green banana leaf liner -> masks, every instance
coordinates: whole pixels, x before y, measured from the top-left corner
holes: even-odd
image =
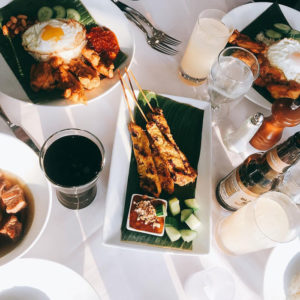
[[[247,35],[253,39],[254,41],[258,33],[267,29],[271,29],[273,28],[273,24],[277,23],[281,23],[286,24],[290,26],[290,25],[281,10],[279,5],[276,3],[274,3],[245,28],[241,31],[242,33]],[[262,95],[265,99],[271,103],[273,103],[275,100],[271,95],[266,88],[262,87],[260,87],[254,84],[253,87],[256,91]]]
[[[204,111],[189,105],[180,103],[168,98],[156,94],[151,100],[152,105],[162,108],[174,138],[181,151],[186,155],[192,167],[197,170],[200,153],[201,145]],[[176,248],[187,250],[192,250],[192,242],[184,242],[181,238],[175,242],[171,242],[166,233],[161,237],[127,230],[126,226],[131,198],[132,194],[146,194],[139,186],[139,179],[135,157],[132,150],[127,186],[123,218],[121,228],[121,240],[130,242],[146,244],[153,246]],[[184,187],[175,186],[175,190],[172,195],[162,192],[159,198],[168,200],[174,197],[180,199],[181,210],[184,208],[182,200],[195,197],[196,181]],[[145,122],[137,108],[134,114],[136,123],[145,129]],[[148,107],[140,93],[138,99],[143,111],[147,113]],[[182,228],[188,229],[186,224],[178,222]],[[171,215],[168,208],[168,215]]]
[[[20,35],[13,38],[11,38],[4,36],[1,29],[0,34],[0,51],[9,66],[22,86],[30,100],[34,103],[42,103],[43,101],[56,100],[62,98],[62,91],[57,90],[49,91],[44,91],[34,92],[30,86],[30,71],[32,64],[37,62],[23,49]],[[26,14],[30,20],[36,20],[38,10],[43,6],[47,6],[52,7],[56,5],[60,5],[66,8],[72,8],[77,10],[80,15],[80,22],[88,28],[98,25],[83,4],[78,0],[15,0],[4,7],[0,9],[0,23],[1,27],[8,21],[11,16],[16,16],[19,14]],[[114,63],[117,69],[127,58],[127,56],[124,52],[120,51]]]

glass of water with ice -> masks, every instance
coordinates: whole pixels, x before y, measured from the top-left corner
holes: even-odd
[[[219,110],[221,104],[234,101],[240,99],[250,88],[254,80],[256,80],[259,74],[259,64],[254,54],[244,48],[238,47],[227,47],[219,55],[217,59],[212,66],[208,79],[208,91],[213,111]]]

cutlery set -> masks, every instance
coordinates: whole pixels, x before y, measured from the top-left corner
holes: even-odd
[[[154,49],[162,53],[169,55],[174,55],[178,53],[178,51],[170,46],[177,46],[182,42],[178,40],[155,27],[153,25],[145,16],[135,9],[117,0],[110,0],[117,5],[119,9],[123,11],[126,17],[141,29],[145,33],[147,43]],[[147,30],[146,28],[143,24],[147,25]]]

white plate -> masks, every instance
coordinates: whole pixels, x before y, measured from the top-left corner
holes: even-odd
[[[121,99],[112,156],[112,160],[107,194],[103,234],[104,244],[111,246],[124,247],[131,249],[168,252],[173,253],[182,253],[186,255],[205,254],[209,252],[210,245],[211,223],[211,142],[211,115],[210,104],[204,101],[176,96],[162,95],[178,102],[185,103],[204,110],[204,114],[200,157],[198,165],[198,177],[196,187],[196,198],[199,202],[200,208],[197,214],[203,225],[200,230],[197,237],[193,242],[193,251],[183,251],[179,249],[169,248],[152,247],[148,245],[138,244],[133,244],[121,241],[121,229],[127,184],[132,145],[127,126],[129,122],[129,113],[124,99]],[[134,107],[133,102],[130,107]]]
[[[133,59],[135,48],[134,40],[129,27],[129,22],[122,12],[109,0],[82,0],[82,2],[86,7],[89,12],[99,24],[107,27],[113,31],[116,35],[121,49],[128,56],[127,61],[120,66],[120,70],[123,75],[126,66],[130,68]],[[32,103],[22,88],[20,84],[7,64],[2,55],[0,55],[0,91],[5,94],[13,98],[27,102]],[[103,97],[119,84],[118,76],[115,75],[113,79],[102,79],[99,87],[86,93],[87,98],[90,102]],[[70,105],[70,102],[63,99],[59,99],[57,100],[40,103],[40,105],[63,106]]]
[[[241,31],[251,23],[269,7],[274,3],[266,2],[261,2],[257,3],[249,3],[235,8],[229,12],[223,17],[222,21],[229,26],[233,26],[237,30]],[[300,15],[299,11],[283,5],[280,5],[281,10],[289,23],[295,30],[300,30],[300,23],[299,21]],[[251,88],[246,97],[253,102],[267,109],[271,108],[272,104],[268,101],[253,88]]]
[[[17,260],[5,266],[0,269],[0,300],[68,300],[81,300],[85,299],[92,300],[99,300],[99,297],[89,283],[78,274],[72,270],[60,264],[45,260],[27,258]]]
[[[300,272],[300,243],[299,238],[289,243],[278,246],[272,251],[268,260],[265,271],[264,280],[264,300],[285,300],[289,285],[292,278],[296,273],[296,272]]]
[[[11,251],[0,258],[0,265],[4,264],[12,260],[25,254],[37,241],[43,232],[49,219],[52,203],[52,190],[47,182],[45,177],[40,168],[37,154],[25,144],[19,140],[8,135],[0,133],[0,168],[13,174],[20,178],[27,186],[33,195],[34,209],[33,221],[29,230],[20,243]]]

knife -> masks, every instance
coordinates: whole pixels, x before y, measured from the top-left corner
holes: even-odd
[[[5,122],[12,131],[17,138],[26,144],[38,155],[40,154],[40,152],[39,148],[36,144],[29,136],[24,130],[23,128],[11,122],[1,107],[0,105],[0,116]]]

